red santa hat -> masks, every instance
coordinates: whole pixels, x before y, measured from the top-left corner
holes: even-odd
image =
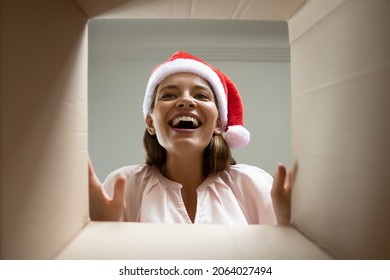
[[[250,138],[250,133],[243,125],[244,110],[240,95],[238,90],[234,84],[227,76],[217,69],[206,62],[190,54],[183,52],[175,52],[170,59],[154,68],[148,82],[145,94],[143,106],[143,113],[145,118],[151,111],[151,107],[153,94],[157,86],[167,77],[173,74],[183,72],[196,74],[208,81],[212,87],[218,103],[220,117],[224,132],[223,136],[228,144],[232,148],[238,148],[246,146],[249,142]]]

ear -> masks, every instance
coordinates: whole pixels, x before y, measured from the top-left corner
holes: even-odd
[[[145,124],[146,122],[146,128],[150,135],[155,135],[155,128],[154,128],[152,116],[149,113],[146,117]]]
[[[219,135],[222,133],[222,126],[220,118],[219,117],[216,123],[215,129],[214,130],[214,134]]]

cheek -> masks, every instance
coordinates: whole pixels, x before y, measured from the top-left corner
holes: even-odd
[[[219,117],[219,113],[216,107],[214,106],[211,108],[210,109],[208,115],[209,115],[209,119],[210,119],[213,125],[215,125],[218,121]]]
[[[160,116],[156,115],[155,116],[153,120],[154,120],[153,124],[154,122],[154,127],[156,131],[156,133],[158,133],[162,131],[164,126],[164,122],[161,118]]]
[[[167,112],[166,108],[163,107],[165,106],[157,105],[156,105],[153,112],[152,116],[155,126],[160,126],[165,123],[166,112]]]

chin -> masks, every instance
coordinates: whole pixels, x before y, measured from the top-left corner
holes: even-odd
[[[196,151],[203,152],[206,148],[207,147],[209,142],[205,143],[207,142],[199,141],[198,139],[188,138],[184,138],[182,139],[178,139],[173,142],[173,148],[176,150],[183,150],[184,152],[188,151],[188,152],[192,151]]]

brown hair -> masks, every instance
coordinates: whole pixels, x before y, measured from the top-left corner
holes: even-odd
[[[204,174],[216,173],[227,169],[229,165],[235,165],[236,163],[232,156],[230,148],[225,140],[221,134],[214,134],[211,139],[210,143],[206,148],[204,152],[203,159],[203,170]],[[165,163],[166,159],[166,151],[159,143],[156,135],[150,135],[146,129],[145,131],[143,139],[145,154],[145,163],[149,165],[154,165],[160,167]],[[151,106],[151,111],[153,111],[155,103],[155,99],[157,94],[157,86],[153,94]],[[216,104],[218,109],[218,101],[219,100],[215,99]]]
[[[203,161],[203,168],[204,174],[216,173],[227,169],[229,165],[232,165],[236,163],[232,156],[231,151],[224,138],[219,134],[217,135],[213,135],[209,144],[206,148],[204,152]],[[161,167],[165,163],[166,157],[166,151],[159,143],[157,139],[156,135],[150,135],[146,129],[143,138],[145,153],[145,163],[151,165],[155,165]]]

